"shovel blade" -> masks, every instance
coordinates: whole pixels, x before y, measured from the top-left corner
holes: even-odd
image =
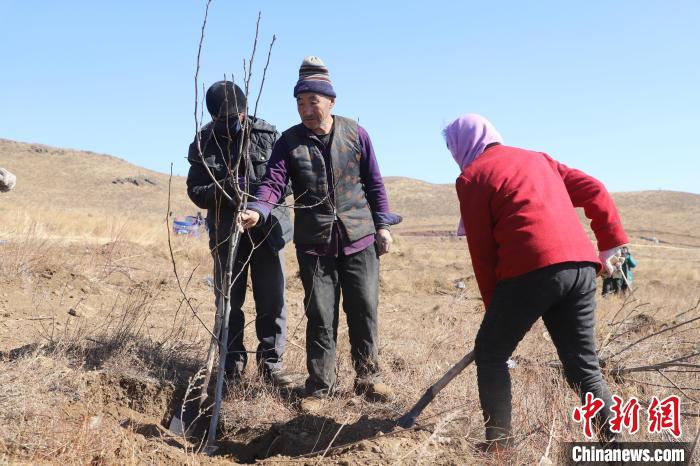
[[[402,416],[397,422],[397,425],[402,428],[407,429],[413,426],[415,423],[419,413],[415,413],[411,411]]]
[[[195,437],[199,430],[200,421],[203,419],[203,412],[200,411],[199,403],[195,400],[185,400],[175,411],[167,429],[177,436],[188,438]]]

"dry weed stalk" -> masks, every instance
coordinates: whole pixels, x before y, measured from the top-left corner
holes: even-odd
[[[17,221],[17,228],[11,232],[17,239],[0,245],[0,250],[2,257],[0,261],[0,278],[7,280],[17,277],[23,278],[41,269],[46,263],[52,251],[58,247],[58,243],[47,238],[42,232],[37,222],[26,219],[22,221]]]
[[[694,362],[700,355],[697,345],[685,343],[682,337],[683,333],[696,328],[689,325],[700,320],[700,316],[690,317],[680,321],[674,320],[668,324],[664,323],[656,328],[654,319],[640,310],[649,303],[642,303],[635,306],[619,321],[614,321],[626,305],[636,301],[625,299],[620,308],[615,314],[610,325],[613,329],[604,340],[599,350],[601,365],[607,371],[618,381],[633,381],[625,376],[639,372],[659,374],[669,385],[662,385],[666,388],[670,388],[685,396],[692,402],[696,402],[686,391],[700,391],[700,385],[682,387],[682,383],[669,377],[670,372],[689,377],[697,384],[700,371],[700,364]],[[631,364],[624,359],[635,350],[655,354],[659,353],[652,348],[668,348],[670,353],[654,362],[647,362],[643,364]],[[699,301],[688,309],[675,315],[677,317],[695,313],[700,305]],[[655,385],[649,381],[633,380],[638,383]],[[653,331],[647,333],[644,331],[649,328]],[[618,348],[612,349],[616,343]],[[644,332],[641,337],[638,332]]]
[[[545,466],[553,464],[550,458],[550,454],[552,443],[554,436],[556,421],[553,419],[550,430],[549,437],[545,451],[539,461],[539,466]]]

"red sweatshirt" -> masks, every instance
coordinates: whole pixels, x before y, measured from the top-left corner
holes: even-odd
[[[564,262],[592,262],[601,267],[596,251],[579,221],[574,207],[582,207],[596,237],[599,250],[610,249],[628,242],[613,200],[601,182],[579,170],[569,168],[545,154],[497,144],[488,149],[465,169],[455,183],[473,267],[484,303],[488,306],[496,281],[521,275],[551,265]]]

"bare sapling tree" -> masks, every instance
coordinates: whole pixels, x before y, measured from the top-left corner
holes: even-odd
[[[195,374],[190,383],[179,416],[180,423],[184,419],[188,395],[199,388],[200,394],[193,402],[197,402],[197,411],[194,423],[211,409],[211,417],[206,435],[205,452],[212,455],[216,450],[216,435],[222,400],[229,340],[229,320],[231,312],[230,294],[233,286],[242,277],[242,272],[252,256],[252,250],[234,276],[238,249],[242,236],[250,233],[243,231],[239,215],[246,210],[251,188],[247,174],[251,168],[250,145],[252,127],[247,108],[242,112],[244,116],[240,120],[240,131],[232,136],[228,119],[240,117],[226,114],[225,126],[227,131],[226,147],[221,147],[219,140],[213,139],[224,158],[225,176],[223,180],[217,178],[205,161],[204,148],[209,141],[202,141],[202,122],[204,103],[200,97],[199,71],[207,21],[211,0],[207,0],[201,30],[195,72],[195,143],[198,156],[222,202],[227,202],[236,209],[230,229],[223,238],[218,238],[216,247],[226,247],[226,264],[216,264],[222,270],[220,283],[213,283],[219,296],[213,330],[208,328],[190,302],[179,276],[170,238],[170,230],[168,226],[168,240],[174,273],[184,302],[211,337],[204,369]],[[257,19],[252,51],[249,60],[243,60],[243,82],[246,102],[250,93],[254,62],[257,50],[261,13]],[[272,36],[253,115],[255,119],[276,37]],[[209,398],[209,388],[217,352],[219,356],[213,404],[207,402]],[[240,108],[235,94],[228,96],[224,90],[224,98],[227,103],[230,98],[236,109]],[[265,238],[256,245],[250,237],[254,251]],[[181,425],[183,435],[187,432],[188,426]],[[202,379],[200,387],[192,386]],[[293,205],[278,204],[293,209]],[[220,220],[217,215],[216,224],[218,228]],[[232,73],[231,82],[236,82]],[[170,212],[170,197],[167,204]],[[210,139],[214,132],[209,132]]]
[[[234,190],[238,208],[228,236],[228,248],[227,259],[224,270],[222,283],[215,286],[221,286],[221,293],[222,297],[219,301],[216,320],[220,322],[218,343],[219,349],[219,357],[213,409],[211,416],[205,449],[206,453],[213,453],[216,449],[216,434],[222,399],[226,361],[228,349],[229,321],[231,309],[230,294],[234,283],[242,277],[240,272],[234,277],[234,266],[241,237],[244,233],[240,221],[240,215],[247,207],[247,194],[250,189],[247,173],[251,162],[249,153],[251,125],[248,118],[243,118],[240,135],[238,139],[238,150],[239,158],[235,161],[230,161],[227,167],[228,177]],[[252,75],[252,65],[254,61],[259,32],[260,15],[259,14],[256,29],[253,51],[247,65],[248,74],[244,75],[245,93],[247,99],[250,89],[250,82]],[[207,362],[205,385],[202,389],[202,400],[206,400],[206,390],[211,372],[211,364],[214,360],[210,357]],[[268,56],[270,55],[274,41],[273,37]],[[239,185],[239,179],[243,181],[243,190]],[[231,150],[226,150],[224,154],[230,154]],[[228,143],[233,141],[229,134]],[[203,155],[200,148],[200,155],[203,161]],[[228,123],[225,128],[230,131]],[[238,176],[242,171],[244,176]],[[237,100],[234,93],[233,100]]]
[[[226,155],[224,161],[226,177],[218,179],[205,160],[204,148],[210,141],[214,133],[208,131],[208,140],[202,141],[202,123],[204,103],[200,96],[199,74],[203,44],[211,0],[207,0],[200,34],[194,79],[195,89],[195,145],[199,159],[221,200],[235,206],[235,215],[229,231],[221,238],[217,238],[216,248],[227,247],[226,264],[216,263],[221,271],[220,283],[213,283],[219,296],[213,329],[209,329],[199,316],[187,295],[186,288],[182,286],[170,240],[170,231],[168,227],[168,240],[174,273],[183,301],[210,336],[210,342],[205,367],[192,377],[187,393],[192,393],[199,389],[199,396],[191,402],[197,402],[197,411],[193,423],[200,419],[211,409],[211,416],[204,451],[210,454],[216,451],[216,434],[225,380],[226,359],[229,341],[229,320],[231,312],[230,292],[251,259],[253,252],[264,243],[271,231],[267,231],[262,239],[254,242],[249,232],[243,230],[240,217],[247,208],[248,200],[258,200],[251,191],[248,174],[252,165],[250,154],[252,120],[256,120],[260,99],[262,94],[276,36],[272,35],[251,120],[246,109],[240,121],[240,129],[235,138],[237,146],[231,151],[234,138],[227,118],[239,118],[238,115],[226,115],[227,147],[221,147],[218,138],[213,139],[219,152]],[[243,87],[246,103],[250,94],[254,63],[257,51],[261,15],[259,12],[250,58],[243,61]],[[306,191],[298,194],[290,205],[284,199],[274,202],[265,199],[272,207],[294,209],[311,209],[329,201],[333,190],[329,189],[323,198],[310,203],[299,204],[299,199],[306,195]],[[247,258],[237,258],[239,245],[243,235],[248,235],[252,248]],[[209,388],[217,352],[219,356],[213,404],[207,403],[209,396]],[[179,414],[179,421],[185,419],[187,396]],[[224,90],[226,100],[231,99],[238,109],[237,95],[228,96]],[[181,423],[182,434],[186,435],[188,427]],[[220,219],[216,216],[214,227],[218,229]],[[332,180],[334,189],[339,180]],[[233,72],[230,80],[235,83]],[[170,213],[170,197],[167,204]],[[278,222],[273,216],[270,222]],[[218,254],[212,254],[217,261]],[[200,87],[204,93],[205,85]]]

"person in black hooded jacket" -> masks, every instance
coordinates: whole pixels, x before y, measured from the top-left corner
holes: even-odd
[[[246,115],[246,97],[241,88],[229,81],[220,81],[211,85],[206,94],[206,106],[213,120],[201,129],[198,142],[196,137],[189,148],[188,159],[190,167],[187,179],[187,194],[198,207],[208,210],[206,220],[209,233],[209,246],[214,260],[215,294],[217,309],[222,303],[223,281],[229,248],[229,240],[235,215],[242,205],[241,192],[254,194],[264,174],[272,148],[279,134],[274,126],[264,120]],[[259,372],[269,382],[280,387],[288,386],[293,382],[283,369],[283,356],[286,340],[286,309],[284,299],[285,281],[283,247],[292,239],[292,228],[288,208],[277,207],[266,223],[242,235],[234,262],[232,276],[235,280],[230,293],[231,305],[226,373],[228,384],[239,381],[247,362],[247,352],[243,342],[245,318],[242,308],[245,300],[248,271],[251,276],[256,312],[255,328],[259,343],[256,353]],[[244,125],[250,129],[249,161],[240,160],[240,147]],[[212,179],[212,175],[231,198],[227,199]]]

